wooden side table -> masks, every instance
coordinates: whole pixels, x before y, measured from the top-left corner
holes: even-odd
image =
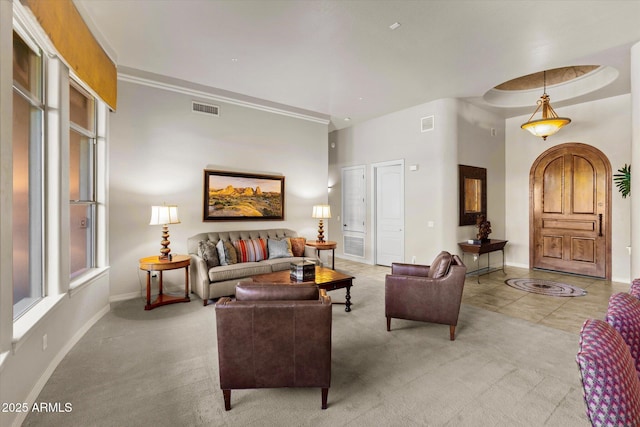
[[[159,306],[175,303],[190,301],[189,294],[189,274],[190,256],[186,255],[173,255],[171,260],[159,259],[159,256],[153,256],[139,259],[139,269],[147,271],[146,290],[146,296],[147,302],[145,306],[145,310],[150,310]],[[167,295],[163,293],[163,271],[185,268],[185,293],[184,297],[178,296]],[[151,303],[151,273],[155,271],[159,273],[159,293],[155,301]]]
[[[316,255],[320,258],[320,251],[325,250],[332,250],[332,270],[336,269],[335,268],[335,249],[337,246],[337,242],[333,241],[317,242],[319,241],[306,241],[306,246],[314,247],[316,250]]]
[[[504,248],[508,241],[506,240],[489,239],[489,241],[478,244],[473,244],[466,242],[459,242],[458,244],[463,252],[463,257],[465,253],[473,254],[476,261],[476,270],[466,273],[469,275],[477,275],[477,283],[480,283],[480,276],[486,274],[499,270],[502,270],[503,274],[506,274],[504,269],[505,263]],[[491,269],[490,264],[490,252],[501,251],[502,253],[502,268],[497,268]],[[479,268],[479,261],[480,255],[487,253],[487,268]]]

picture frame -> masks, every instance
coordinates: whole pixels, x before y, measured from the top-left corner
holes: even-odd
[[[459,226],[470,225],[476,225],[477,217],[481,215],[487,216],[487,169],[485,168],[463,165],[458,165],[459,171]]]
[[[285,177],[281,175],[274,175],[256,174],[204,169],[203,201],[203,221],[233,221],[284,220],[285,204]]]

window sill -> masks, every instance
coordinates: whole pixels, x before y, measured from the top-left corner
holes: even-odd
[[[105,275],[109,268],[110,267],[93,268],[88,272],[72,280],[69,286],[69,296],[72,297],[81,290]]]
[[[68,293],[45,297],[26,312],[17,320],[13,324],[12,351],[14,355],[19,349],[28,339],[37,324],[43,321],[48,316],[64,297],[68,295],[70,298],[89,285],[105,275],[109,268],[105,267],[93,269],[87,273],[73,280],[70,284]]]
[[[13,332],[12,349],[14,355],[30,335],[36,324],[44,320],[48,314],[52,311],[65,296],[66,294],[45,297],[13,323]]]

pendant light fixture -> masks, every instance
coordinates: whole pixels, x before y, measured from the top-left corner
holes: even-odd
[[[521,125],[521,128],[528,130],[532,135],[542,137],[545,141],[547,137],[556,133],[564,126],[570,123],[571,119],[563,117],[559,117],[550,104],[550,99],[546,92],[546,71],[543,71],[544,88],[542,97],[537,102],[538,106],[527,122]],[[532,120],[535,115],[542,107],[542,118],[537,120]]]

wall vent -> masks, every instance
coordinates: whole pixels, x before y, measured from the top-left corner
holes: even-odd
[[[421,132],[425,132],[430,131],[434,129],[434,117],[433,115],[421,118]]]
[[[195,101],[192,101],[192,111],[197,113],[209,115],[218,117],[220,110],[219,106],[210,104],[207,104]]]
[[[345,255],[349,255],[364,258],[365,253],[364,252],[364,237],[348,236],[343,236],[343,251]]]

